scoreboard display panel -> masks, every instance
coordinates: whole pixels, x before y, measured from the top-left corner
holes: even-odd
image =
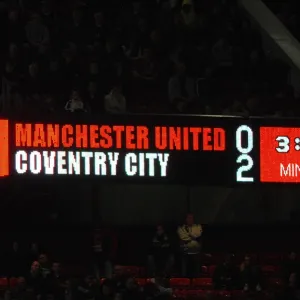
[[[81,115],[75,117],[69,116],[62,119],[22,120],[1,117],[0,122],[0,177],[5,178],[64,178],[68,177],[81,178],[92,178],[130,182],[147,182],[203,185],[248,185],[266,183],[300,183],[300,120],[286,119],[269,119],[213,116],[181,115],[106,115],[94,117]]]

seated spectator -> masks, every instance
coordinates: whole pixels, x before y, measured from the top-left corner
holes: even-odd
[[[122,93],[122,89],[121,85],[117,84],[118,85],[115,85],[109,94],[105,96],[105,111],[109,113],[119,114],[121,113],[125,113],[126,111],[126,100],[123,94]]]
[[[300,268],[299,262],[297,260],[297,254],[293,251],[292,251],[287,258],[283,263],[282,268],[282,275],[283,279],[287,284],[289,280],[291,275],[292,274],[299,274]]]
[[[31,243],[30,248],[28,252],[27,257],[28,267],[30,267],[33,261],[39,260],[38,259],[40,255],[38,244],[36,242],[32,242],[34,243]]]
[[[171,249],[170,240],[164,229],[162,225],[158,225],[157,230],[152,240],[150,254],[148,257],[148,268],[149,276],[152,277],[156,276],[158,274],[163,274],[169,277],[174,262],[174,258],[172,254]]]
[[[223,38],[219,39],[213,47],[212,51],[214,58],[216,62],[219,66],[231,66],[233,57],[232,54],[232,47],[229,42],[224,36]]]
[[[238,270],[232,261],[233,257],[232,255],[227,255],[224,262],[216,267],[215,271],[213,275],[213,280],[214,288],[217,289],[222,289],[231,290],[235,288],[237,288],[237,280]]]
[[[90,103],[91,107],[92,110],[97,112],[100,113],[104,112],[104,106],[103,95],[99,90],[97,83],[94,81],[92,81],[88,83],[86,100],[87,100],[88,103]]]
[[[240,266],[240,272],[239,276],[241,281],[242,288],[246,291],[251,290],[261,291],[262,287],[262,279],[260,267],[252,263],[251,259],[249,255],[246,255],[244,259],[244,260]]]
[[[47,45],[50,41],[50,37],[48,28],[43,24],[40,15],[36,14],[33,14],[29,22],[25,27],[27,40],[31,46],[35,47],[40,48]]]
[[[84,280],[78,287],[78,293],[79,291],[78,297],[80,300],[84,300],[93,299],[97,297],[97,299],[100,295],[99,291],[98,286],[94,277],[92,276],[86,276]]]
[[[75,90],[73,90],[71,94],[70,100],[66,103],[65,108],[66,111],[75,112],[87,112],[88,110],[88,105],[84,102],[80,96],[79,92]]]
[[[291,273],[288,280],[288,284],[284,291],[282,297],[281,296],[280,300],[294,300],[299,299],[300,292],[299,287],[299,282],[296,273]]]
[[[42,292],[41,287],[42,287],[41,282],[42,282],[41,269],[40,265],[38,261],[34,261],[31,266],[29,276],[28,274],[27,281],[28,287],[37,295],[38,295]]]
[[[186,67],[184,63],[178,63],[176,66],[176,74],[170,78],[168,85],[168,89],[169,99],[172,105],[175,107],[176,111],[182,112],[187,109],[188,105],[196,100],[196,84],[194,79],[189,77],[186,73]]]
[[[123,293],[123,300],[139,300],[141,296],[141,292],[139,288],[139,287],[134,279],[134,278],[131,277],[127,279],[125,285],[125,289]]]
[[[200,239],[203,231],[201,224],[194,224],[194,218],[192,214],[188,214],[186,218],[186,224],[179,227],[177,231],[180,241],[182,252],[182,275],[184,276],[195,277],[199,276],[200,270],[200,256],[201,244]]]

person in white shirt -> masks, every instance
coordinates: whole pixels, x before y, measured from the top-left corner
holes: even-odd
[[[179,237],[183,255],[182,260],[182,270],[183,276],[188,276],[195,277],[199,276],[200,270],[200,256],[201,244],[200,239],[203,231],[201,224],[194,224],[194,218],[192,214],[188,214],[186,218],[186,223],[178,228],[177,232]]]
[[[65,110],[72,112],[87,112],[87,109],[79,94],[75,89],[71,94],[70,100],[66,103],[65,108]]]
[[[126,111],[126,99],[122,93],[122,89],[120,85],[115,85],[109,94],[105,96],[105,111],[109,113],[113,113],[118,114],[127,112]]]

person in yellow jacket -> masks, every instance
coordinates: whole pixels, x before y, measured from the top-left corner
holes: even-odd
[[[181,247],[183,252],[182,263],[182,270],[183,276],[189,275],[192,277],[199,276],[200,266],[200,257],[201,243],[200,239],[203,231],[202,226],[194,223],[194,218],[192,214],[188,214],[186,220],[186,224],[179,227],[177,231],[180,241]],[[194,269],[190,271],[189,269]]]

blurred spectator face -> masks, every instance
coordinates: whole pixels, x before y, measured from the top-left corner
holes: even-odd
[[[71,95],[71,99],[77,101],[81,101],[79,93],[76,91],[72,91]]]
[[[249,266],[251,261],[250,256],[245,256],[244,261],[245,266]]]
[[[41,254],[39,257],[39,263],[42,265],[47,263],[48,262],[48,258],[46,254]]]
[[[38,261],[34,261],[31,266],[31,271],[34,272],[38,271],[40,269],[40,265]]]
[[[37,243],[32,243],[31,246],[31,251],[34,252],[38,252],[38,247]]]
[[[19,250],[19,246],[18,242],[13,242],[13,249],[14,251],[18,251]]]
[[[80,10],[74,10],[72,14],[73,22],[76,24],[80,23],[82,19],[82,14]]]
[[[121,85],[118,85],[114,86],[112,90],[115,95],[119,95],[122,94],[122,86]]]
[[[97,84],[94,82],[90,82],[88,86],[88,89],[89,93],[94,94],[97,92]]]
[[[60,264],[56,262],[57,263],[53,263],[52,267],[52,271],[55,273],[56,273],[60,272],[60,268],[61,270],[60,265]]]
[[[18,286],[20,287],[24,287],[26,284],[25,278],[23,277],[19,277],[17,283]]]
[[[103,25],[104,21],[104,16],[102,12],[98,12],[94,14],[94,18],[96,25]]]
[[[158,226],[157,227],[157,234],[160,236],[164,234],[164,228],[160,225]]]
[[[126,288],[129,290],[134,290],[137,286],[135,281],[134,278],[128,278],[126,282]]]
[[[96,62],[92,62],[89,67],[89,70],[90,74],[95,75],[97,75],[99,72],[99,68],[97,63]]]
[[[182,7],[182,11],[186,14],[190,13],[192,10],[192,5],[188,4],[184,4]]]
[[[194,223],[194,216],[192,214],[188,214],[186,218],[186,223],[188,226],[192,226]]]
[[[38,65],[35,63],[31,63],[33,64],[30,64],[28,69],[29,71],[29,75],[32,77],[36,77],[38,74]]]
[[[19,15],[18,11],[14,10],[13,10],[9,12],[8,17],[11,22],[15,22],[18,21]]]
[[[91,286],[93,283],[93,278],[91,276],[87,276],[85,279],[86,284],[89,286]]]
[[[11,58],[15,58],[17,56],[18,52],[18,48],[16,44],[10,44],[9,49],[9,57]]]
[[[289,255],[289,259],[294,261],[295,259],[296,261],[297,256],[295,252],[291,252]]]

